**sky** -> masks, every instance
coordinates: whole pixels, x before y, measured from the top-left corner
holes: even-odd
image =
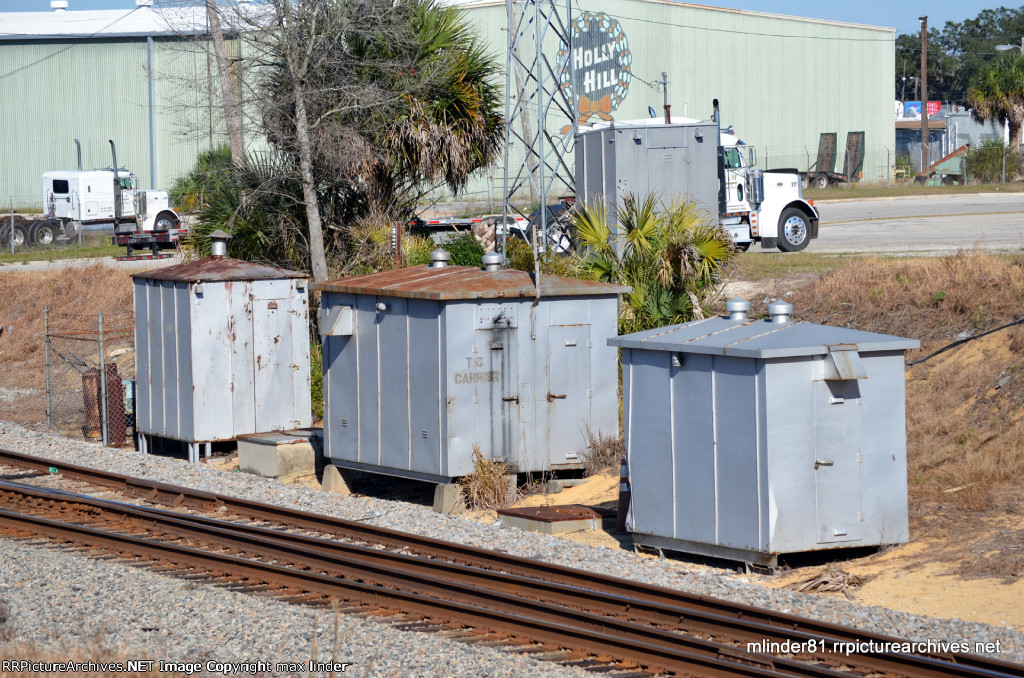
[[[1015,4],[980,0],[863,0],[857,2],[823,2],[819,0],[696,0],[699,4],[865,24],[896,28],[899,33],[920,33],[918,17],[927,13],[930,27],[942,28],[946,21],[958,21],[976,17],[981,10],[1006,5],[1011,7]],[[69,0],[69,10],[106,9],[131,9],[135,7],[135,0]],[[0,0],[0,11],[49,11],[49,0]]]

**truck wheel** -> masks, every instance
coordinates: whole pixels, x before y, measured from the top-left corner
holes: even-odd
[[[55,222],[49,221],[37,222],[30,228],[29,239],[32,245],[47,246],[53,244],[57,237],[57,226]]]
[[[807,216],[800,210],[792,207],[784,210],[780,216],[778,232],[778,248],[785,252],[797,252],[806,248],[810,239],[810,232]]]
[[[25,247],[29,241],[27,232],[23,224],[15,224],[13,228],[13,235],[12,237],[14,245],[17,248]],[[8,241],[7,245],[11,244]]]
[[[816,175],[814,183],[816,188],[824,189],[829,187],[829,179],[827,175],[823,173]]]
[[[154,223],[154,229],[160,231],[165,231],[177,228],[180,222],[177,216],[172,212],[165,211],[158,214]]]

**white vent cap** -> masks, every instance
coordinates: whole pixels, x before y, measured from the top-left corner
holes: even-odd
[[[211,233],[209,235],[211,242],[211,256],[216,257],[225,257],[227,254],[227,241],[233,237],[219,228]]]
[[[729,316],[729,320],[740,321],[747,320],[749,311],[751,307],[750,301],[738,297],[726,302],[725,309]]]
[[[501,269],[502,258],[500,254],[492,251],[482,256],[483,269],[490,272],[502,270]]]
[[[789,322],[793,309],[793,305],[787,302],[781,300],[777,300],[768,306],[768,311],[771,317],[771,323],[782,324]]]
[[[68,0],[51,0],[50,5],[51,9],[55,12],[63,12],[67,10],[69,5]]]
[[[433,250],[430,254],[430,268],[442,268],[447,266],[451,258],[451,253],[441,248]]]

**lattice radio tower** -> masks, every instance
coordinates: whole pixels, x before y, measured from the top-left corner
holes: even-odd
[[[501,249],[505,253],[509,220],[515,216],[529,217],[523,205],[536,199],[544,207],[550,196],[570,194],[574,191],[574,173],[565,159],[573,147],[577,119],[574,113],[571,14],[570,0],[560,10],[556,0],[507,0],[508,47],[506,65],[506,93],[504,175],[504,229]],[[544,238],[536,236],[547,232],[548,210],[541,209],[535,224],[534,243],[542,249]]]

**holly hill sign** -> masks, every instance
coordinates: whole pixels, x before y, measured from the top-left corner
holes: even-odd
[[[565,48],[560,49],[558,55],[560,85],[577,111],[577,124],[587,124],[593,117],[607,121],[613,120],[612,113],[619,108],[627,93],[632,79],[631,67],[632,57],[627,38],[619,21],[603,13],[582,12],[573,19],[571,30],[571,56]],[[562,133],[568,132],[572,127],[566,127]]]

